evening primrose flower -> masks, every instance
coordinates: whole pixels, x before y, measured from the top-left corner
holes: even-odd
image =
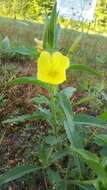
[[[65,56],[59,52],[55,52],[51,54],[49,52],[45,51],[43,51],[40,55],[39,59],[38,60],[38,69],[37,76],[38,80],[40,80],[47,83],[54,85],[57,85],[64,82],[66,79],[66,70],[69,66],[70,65],[69,58],[66,56]]]

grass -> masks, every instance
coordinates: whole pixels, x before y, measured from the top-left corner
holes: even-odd
[[[35,22],[25,21],[17,20],[9,19],[11,18],[0,17],[0,30],[1,36],[8,36],[12,44],[14,44],[17,46],[31,47],[35,47],[34,37],[35,38],[42,39],[43,27],[43,25]],[[106,64],[107,58],[106,50],[107,48],[107,38],[101,35],[97,34],[91,34],[84,32],[83,38],[78,46],[77,50],[73,56],[71,60],[75,63],[95,64],[94,65],[99,63]],[[76,37],[81,33],[70,29],[62,29],[61,32],[60,49],[65,52],[69,51],[66,49],[69,48],[71,48],[70,47],[76,38]]]
[[[10,39],[11,40],[16,43],[22,45],[29,45],[33,44],[34,46],[34,40],[35,36],[38,38],[40,38],[42,29],[42,26],[39,24],[34,23],[29,21],[15,20],[9,18],[1,17],[0,18],[0,31],[4,36],[8,36]]]

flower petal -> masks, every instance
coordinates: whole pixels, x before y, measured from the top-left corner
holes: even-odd
[[[42,81],[43,81],[50,84],[57,85],[63,83],[66,79],[66,75],[65,71],[61,72],[60,72],[56,75],[54,77],[50,75],[46,75],[42,76],[44,75],[40,76]]]
[[[39,80],[43,80],[43,79],[45,76],[45,74],[46,76],[49,71],[50,73],[52,59],[50,53],[49,53],[45,51],[43,51],[40,55],[40,56],[38,60],[38,68],[37,77]]]
[[[70,62],[68,57],[63,55],[59,52],[55,52],[54,54],[53,52],[52,58],[55,70],[62,70],[66,69],[70,66]]]
[[[40,56],[38,60],[38,63],[41,67],[42,65],[44,69],[46,65],[46,67],[50,66],[52,61],[51,54],[46,51],[43,51],[40,55]]]

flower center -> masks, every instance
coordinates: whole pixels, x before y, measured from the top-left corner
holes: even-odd
[[[58,72],[56,71],[52,71],[48,73],[49,76],[54,77],[58,75]]]

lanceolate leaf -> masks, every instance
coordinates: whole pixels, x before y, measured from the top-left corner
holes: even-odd
[[[98,142],[96,143],[102,146],[107,146],[107,134],[98,134],[97,136],[96,134],[95,141],[96,142]]]
[[[31,114],[25,114],[20,116],[16,116],[18,117],[8,119],[2,122],[3,124],[14,123],[18,123],[16,124],[28,121],[32,121],[37,119],[48,120],[50,119],[50,112],[48,111],[46,112],[40,111],[36,112],[35,112]]]
[[[79,44],[83,36],[83,33],[80,33],[80,34],[74,41],[69,50],[68,55],[69,55],[73,53],[77,50]]]
[[[32,172],[34,172],[40,168],[37,168],[33,165],[22,165],[24,166],[19,166],[14,168],[7,172],[8,173],[2,176],[0,176],[0,186],[2,186],[2,185],[10,182],[24,176],[24,175],[28,174]]]
[[[103,183],[106,183],[107,175],[105,171],[103,166],[101,164],[99,159],[95,154],[83,149],[77,149],[72,147],[72,148],[74,151],[75,152],[82,157],[91,168],[91,169],[95,170],[94,171]]]
[[[39,105],[37,104],[41,105],[46,104],[44,105],[49,105],[49,100],[46,96],[42,95],[39,94],[39,95],[31,99],[31,100],[34,104]]]
[[[40,81],[34,76],[30,76],[28,77],[23,77],[17,78],[8,82],[8,85],[12,86],[16,85],[27,84],[38,85],[46,89],[49,89],[49,85],[45,83]]]
[[[79,114],[74,116],[74,121],[76,125],[81,126],[98,127],[96,128],[106,128],[107,130],[107,123],[99,118],[97,117],[91,116],[84,114]]]
[[[45,27],[44,32],[43,41],[43,45],[45,50],[51,51],[55,50],[57,46],[58,35],[59,29],[58,31],[57,20],[58,13],[57,15],[56,3],[53,8],[53,9],[52,13],[50,17],[47,16],[46,19]]]
[[[61,94],[60,98],[59,96],[60,100],[60,103],[61,107],[63,110],[65,115],[65,119],[64,124],[67,135],[67,136],[69,140],[74,146],[79,148],[82,147],[82,140],[79,135],[76,128],[75,127],[74,118],[73,120],[73,115],[71,107],[70,102],[67,97],[63,94]]]
[[[65,117],[64,126],[67,136],[68,139],[73,146],[77,148],[83,148],[83,143],[82,139],[79,134],[76,128],[75,127],[74,118],[73,120],[73,115],[69,99],[62,93],[60,97],[59,96],[60,101],[60,105],[62,110],[63,110]],[[81,176],[82,171],[82,169],[81,171],[83,165],[79,157],[77,156],[79,155],[74,155],[75,164],[77,165],[78,169],[78,170]]]
[[[101,75],[102,77],[101,72],[97,71],[93,68],[84,64],[71,64],[70,66],[71,70],[84,72],[95,75],[98,77],[101,77]]]
[[[37,53],[35,49],[36,48],[31,48],[21,47],[17,47],[15,48],[11,48],[9,49],[9,53],[12,55],[20,55],[27,56],[31,58],[36,58],[37,57]]]
[[[76,88],[72,87],[67,87],[65,88],[61,91],[59,91],[63,93],[69,98],[71,98],[74,94],[76,92]],[[59,94],[60,96],[60,93]]]

